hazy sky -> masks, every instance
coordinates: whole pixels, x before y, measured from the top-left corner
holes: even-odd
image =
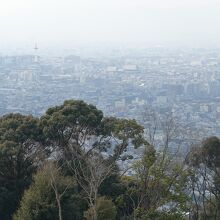
[[[74,45],[92,43],[107,43],[128,44],[132,43],[143,44],[161,44],[197,46],[210,46],[215,45],[220,46],[220,0],[0,0],[0,46],[15,45],[34,44],[35,41],[42,45]]]

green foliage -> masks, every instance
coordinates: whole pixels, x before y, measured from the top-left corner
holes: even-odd
[[[183,214],[175,213],[174,213],[155,211],[156,212],[149,213],[140,220],[186,220],[186,218]]]
[[[15,143],[23,143],[27,140],[30,139],[35,140],[39,140],[41,135],[41,131],[38,126],[38,119],[31,116],[25,116],[18,114],[8,114],[10,115],[6,115],[1,118],[0,119],[0,138],[1,136],[0,142],[2,143],[5,141],[9,140]]]
[[[13,220],[58,220],[58,208],[57,195],[61,195],[60,200],[62,208],[63,220],[81,220],[85,218],[89,220],[112,220],[116,219],[157,220],[184,220],[184,213],[188,212],[191,204],[195,207],[195,201],[189,197],[191,188],[187,186],[193,178],[195,184],[199,184],[199,180],[203,177],[211,184],[211,194],[210,201],[205,201],[206,214],[199,209],[201,219],[213,219],[213,213],[217,213],[218,218],[220,207],[219,197],[220,193],[220,180],[219,176],[220,164],[220,140],[216,137],[212,137],[204,141],[201,147],[192,151],[188,158],[186,165],[184,160],[178,160],[169,155],[166,149],[157,152],[154,147],[149,145],[144,136],[144,128],[134,120],[122,119],[111,117],[103,117],[103,113],[94,106],[79,100],[68,100],[61,105],[48,109],[45,115],[39,119],[31,116],[25,116],[18,114],[10,114],[0,118],[0,220],[11,220],[13,214]],[[130,143],[134,148],[145,147],[140,159],[134,162],[132,168],[134,175],[121,177],[117,164],[119,160],[133,159],[127,152],[127,148]],[[54,163],[59,166],[42,166],[47,162],[53,159]],[[208,173],[204,177],[204,170]],[[53,174],[54,180],[50,179]]]
[[[33,182],[30,188],[26,191],[25,192],[23,197],[21,203],[20,207],[17,212],[13,219],[16,220],[27,220],[54,219],[54,220],[58,219],[55,196],[50,184],[50,177],[46,169],[42,169],[33,177]]]
[[[211,138],[207,138],[203,143],[202,148],[202,153],[204,157],[205,162],[209,165],[208,166],[212,168],[212,169],[216,167],[220,167],[220,139],[216,137],[209,137]]]
[[[89,140],[90,138],[95,136],[101,138],[102,142],[94,143],[93,147],[94,147],[100,151],[106,151],[113,146],[110,144],[109,139],[114,137],[114,140],[118,140],[118,144],[114,148],[114,153],[113,158],[119,158],[126,150],[129,141],[131,141],[136,148],[142,145],[147,143],[143,136],[144,131],[143,127],[137,124],[135,120],[119,119],[112,117],[108,118],[104,118],[102,111],[98,110],[95,106],[89,105],[82,101],[68,100],[63,103],[63,105],[54,107],[47,110],[46,114],[41,118],[40,123],[44,133],[50,142],[57,146],[56,150],[60,149],[65,153],[65,157],[68,157],[70,150],[70,143],[69,145],[70,138],[72,146],[74,142],[75,149],[79,152],[82,150],[83,146],[85,140]]]
[[[10,114],[4,116],[0,118],[0,219],[6,220],[11,218],[12,214],[17,207],[22,194],[24,190],[30,185],[33,171],[35,172],[37,165],[37,152],[38,146],[37,142],[42,139],[42,134],[39,128],[38,123],[38,119],[34,118],[31,116],[25,116],[18,114]]]
[[[137,208],[138,200],[138,192],[137,188],[138,186],[136,180],[135,181],[134,177],[124,176],[121,180],[121,184],[122,184],[125,190],[124,192],[115,199],[115,202],[117,209],[118,216],[123,217],[123,219],[130,219],[129,215],[130,216],[133,216],[133,213],[136,206]]]
[[[97,211],[97,220],[115,220],[116,218],[116,208],[113,202],[110,200],[104,197],[99,197],[97,201],[96,207],[95,207]],[[93,220],[93,208],[89,208],[84,214],[84,217],[88,220]]]
[[[199,192],[197,197],[194,196],[194,203],[197,202],[197,206],[194,208],[193,212],[195,212],[197,216],[200,215],[201,219],[218,219],[220,212],[220,205],[219,207],[220,201],[220,139],[216,137],[211,137],[204,140],[201,144],[201,146],[195,147],[191,150],[187,161],[191,169],[191,185],[193,188],[193,190]]]
[[[121,182],[121,178],[119,174],[119,169],[116,167],[114,171],[112,171],[112,174],[105,179],[102,183],[99,189],[99,193],[101,196],[105,196],[110,197],[114,199],[118,198],[117,197],[125,192],[126,188],[122,181]]]
[[[142,219],[145,215],[146,216],[150,215],[149,220],[154,218],[151,215],[156,213],[158,209],[165,207],[169,207],[168,211],[172,214],[181,213],[185,212],[187,208],[186,205],[188,198],[185,192],[187,182],[188,172],[184,167],[183,163],[172,160],[169,155],[165,153],[161,154],[156,154],[155,149],[151,146],[147,146],[140,160],[135,162],[133,168],[135,172],[134,178],[127,182],[128,186],[125,195],[130,200],[133,207],[135,217]]]
[[[82,101],[74,100],[68,100],[63,103],[63,105],[54,107],[47,110],[46,114],[41,118],[41,125],[46,136],[52,140],[61,141],[64,143],[69,140],[70,137],[76,141],[78,140],[78,136],[80,132],[84,129],[88,130],[89,134],[93,134],[97,133],[97,129],[100,125],[103,117],[103,113],[94,106],[93,105],[89,105]]]
[[[148,145],[148,142],[145,140],[144,135],[144,128],[140,125],[134,120],[120,119],[112,117],[108,117],[110,118],[104,118],[102,122],[102,129],[101,131],[103,135],[112,136],[116,139],[119,140],[118,144],[115,146],[113,158],[116,157],[116,158],[120,156],[125,152],[128,145],[129,141],[133,144],[134,148],[137,148],[143,145]],[[120,158],[124,160],[128,159],[132,159],[131,155],[124,155],[124,156]]]
[[[28,190],[26,190],[23,197],[19,208],[13,218],[13,220],[43,220],[41,219],[48,220],[58,220],[58,211],[56,199],[54,191],[52,187],[51,171],[55,179],[58,191],[62,193],[68,185],[68,189],[62,198],[61,203],[63,205],[63,215],[64,219],[78,219],[82,218],[83,207],[85,208],[81,199],[78,195],[76,195],[74,191],[73,184],[70,185],[70,177],[64,177],[60,171],[56,169],[51,170],[50,166],[46,165],[37,172],[33,179],[33,182]]]

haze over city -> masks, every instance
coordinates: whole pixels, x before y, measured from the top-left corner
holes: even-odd
[[[220,220],[220,25],[220,0],[0,0],[0,220]]]
[[[132,47],[133,46],[149,46],[190,47],[220,47],[220,29],[219,25],[220,15],[220,0],[109,0],[25,0],[1,0],[0,15],[0,25],[1,29],[0,42],[0,50],[7,48],[31,48],[36,41],[43,47],[71,47],[92,45],[103,46],[107,45]]]

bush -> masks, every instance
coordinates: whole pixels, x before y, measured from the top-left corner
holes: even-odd
[[[105,197],[100,197],[97,202],[96,211],[97,209],[98,220],[115,220],[117,212],[116,213],[116,208],[113,202]],[[93,212],[92,208],[90,208],[84,213],[84,217],[88,220],[92,220]]]

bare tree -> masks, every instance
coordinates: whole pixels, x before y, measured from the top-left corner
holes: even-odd
[[[157,133],[160,125],[160,121],[158,115],[155,110],[149,107],[145,107],[144,111],[143,111],[141,119],[141,123],[144,125],[147,136],[147,139],[149,143],[153,146],[155,146],[156,142],[155,143],[156,135]]]
[[[55,194],[57,205],[58,206],[59,220],[62,220],[62,206],[61,201],[63,197],[69,188],[73,185],[72,180],[72,178],[68,177],[64,177],[62,174],[62,170],[61,172],[62,167],[58,165],[58,161],[49,161],[46,165],[47,170],[50,177],[50,183],[53,190]]]
[[[83,190],[85,197],[88,201],[89,205],[93,212],[93,219],[91,220],[96,220],[97,218],[97,207],[98,191],[100,186],[103,182],[112,172],[115,166],[115,163],[113,162],[108,163],[103,157],[102,155],[95,153],[94,153],[87,156],[82,156],[74,159],[73,161],[69,162],[69,166],[71,169],[77,182]]]
[[[190,151],[190,147],[201,142],[205,135],[202,129],[197,130],[192,128],[190,123],[185,122],[178,117],[179,113],[174,111],[169,111],[162,114],[158,113],[156,110],[149,106],[145,106],[139,123],[144,125],[146,138],[150,144],[154,146],[158,149],[160,149],[169,153],[172,151],[172,154],[180,156],[182,155],[183,159]]]
[[[93,212],[92,220],[97,220],[97,207],[98,191],[100,187],[104,180],[108,178],[113,172],[117,165],[117,161],[128,159],[129,155],[125,154],[125,150],[129,143],[135,145],[146,144],[146,141],[142,138],[140,133],[142,128],[134,121],[130,122],[124,119],[123,123],[118,124],[119,128],[116,128],[120,130],[114,131],[107,135],[94,136],[84,141],[82,145],[77,144],[74,142],[70,142],[68,146],[69,158],[70,159],[66,161],[71,170],[76,181],[83,190],[85,198],[88,202],[90,207]],[[131,127],[133,126],[138,126],[135,128]],[[137,131],[134,129],[138,128]]]

